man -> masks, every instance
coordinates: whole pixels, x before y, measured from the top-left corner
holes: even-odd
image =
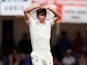
[[[66,54],[62,60],[63,65],[76,65],[76,60],[74,56],[72,56],[72,50],[71,49],[67,49]]]
[[[52,55],[50,51],[50,41],[51,31],[51,27],[59,18],[60,17],[58,13],[54,10],[48,7],[46,7],[44,3],[42,3],[39,5],[30,7],[24,10],[25,18],[27,21],[26,21],[29,26],[30,33],[32,46],[32,51],[31,55],[32,63],[34,65],[53,65],[53,60]],[[55,16],[50,20],[46,20],[47,9],[51,11],[53,13],[54,13]],[[36,20],[30,16],[30,12],[35,9],[36,9],[37,9],[36,13],[37,11],[37,15],[35,16],[37,16],[37,20]]]

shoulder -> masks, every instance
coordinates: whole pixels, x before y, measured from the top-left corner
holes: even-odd
[[[29,23],[27,24],[34,22],[36,20],[34,18],[30,16],[30,17],[27,21],[26,19],[26,23]]]
[[[48,20],[47,19],[47,23],[49,23],[52,27],[55,23],[53,19],[52,19]]]

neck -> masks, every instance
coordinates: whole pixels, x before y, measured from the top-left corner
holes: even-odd
[[[45,19],[44,21],[40,21],[38,22],[42,24],[45,23]]]

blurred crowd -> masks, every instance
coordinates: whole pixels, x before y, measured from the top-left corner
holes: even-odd
[[[54,58],[54,65],[87,65],[87,58],[86,54],[87,56],[87,51],[86,46],[87,48],[86,41],[83,37],[82,38],[81,31],[79,31],[75,32],[75,35],[73,35],[74,37],[71,41],[68,37],[68,33],[66,31],[62,31],[60,36],[57,41],[56,45],[52,51]]]
[[[87,55],[86,57],[87,53],[87,50],[85,49],[86,45],[86,40],[82,37],[81,32],[82,31],[79,31],[75,32],[75,36],[71,41],[68,37],[68,33],[66,31],[62,31],[60,35],[57,40],[55,47],[52,47],[51,52],[52,52],[54,65],[87,65]],[[29,34],[30,33],[24,33],[22,36],[22,37],[18,43],[14,42],[16,41],[10,37],[10,32],[7,31],[6,34],[6,38],[2,40],[2,45],[1,47],[2,51],[0,55],[0,65],[32,65],[30,54],[32,50],[30,37]]]

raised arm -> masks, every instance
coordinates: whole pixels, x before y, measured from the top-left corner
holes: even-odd
[[[32,6],[28,8],[27,7],[24,11],[25,18],[27,21],[30,17],[30,12],[35,9],[41,7],[38,5],[34,6]]]
[[[56,22],[60,19],[60,14],[55,10],[49,7],[44,6],[47,7],[45,8],[51,11],[53,14],[54,12],[54,16],[55,15],[53,19],[55,23]]]

